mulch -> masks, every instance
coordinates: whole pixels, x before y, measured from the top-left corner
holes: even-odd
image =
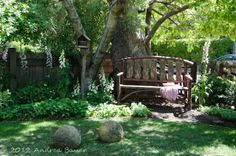
[[[184,105],[173,103],[162,103],[160,104],[148,104],[147,107],[150,108],[150,109],[152,113],[152,117],[168,121],[179,122],[183,122],[198,123],[211,125],[218,126],[227,127],[231,128],[236,129],[236,122],[227,121],[223,120],[219,117],[213,116],[211,116],[207,114],[194,109],[190,111],[186,111],[183,106]]]

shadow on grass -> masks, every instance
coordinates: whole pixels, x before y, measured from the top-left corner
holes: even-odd
[[[95,138],[97,138],[97,134],[96,130],[104,120],[96,120],[52,121],[13,122],[2,122],[0,126],[0,136],[2,144],[4,145],[3,150],[7,154],[12,155],[10,154],[35,155],[62,155],[66,154],[73,155],[203,155],[204,150],[209,148],[225,146],[233,152],[235,152],[236,138],[236,131],[228,129],[216,127],[210,127],[206,125],[200,125],[188,123],[181,123],[165,122],[160,120],[154,119],[125,118],[123,119],[119,118],[115,119],[121,123],[125,131],[125,138],[121,142],[109,144],[102,143]],[[58,127],[65,124],[72,125],[81,128],[82,140],[81,149],[74,151],[66,151],[66,153],[61,153],[57,151],[53,151],[50,147],[52,135]],[[16,148],[22,149],[19,153],[14,153]],[[223,152],[220,149],[219,152]]]

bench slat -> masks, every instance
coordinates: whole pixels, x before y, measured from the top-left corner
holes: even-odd
[[[160,61],[160,80],[162,81],[166,80],[165,66],[165,62],[162,58]]]
[[[151,60],[141,60],[143,61],[142,64],[143,62],[142,69],[142,79],[147,80],[149,79],[149,69],[150,71],[149,65]]]
[[[171,86],[151,86],[137,85],[125,85],[121,84],[120,87],[124,88],[128,88],[143,89],[155,89],[166,88],[164,87],[169,88],[175,88],[175,87],[182,90],[188,90],[188,88],[186,87],[181,86],[177,85]]]
[[[142,78],[142,60],[135,60],[134,63],[134,70],[133,68],[134,73],[134,77],[135,79],[139,79]]]
[[[127,60],[127,62],[125,64],[126,73],[125,74],[126,78],[133,78],[134,72],[134,61],[132,60]]]
[[[157,64],[156,60],[151,60],[150,64],[151,62],[150,67],[150,79],[152,80],[156,80],[157,78],[157,71],[156,62]]]
[[[168,80],[170,81],[174,81],[174,76],[173,78],[174,73],[173,62],[172,60],[168,60]]]
[[[159,83],[173,82],[176,83],[182,83],[185,81],[181,80],[179,81],[175,81],[163,80],[164,81],[158,80],[151,80],[137,79],[129,79],[125,78],[124,81],[128,81],[139,82],[146,82]]]
[[[181,66],[181,62],[180,61],[176,61],[176,79],[177,81],[181,81],[181,70],[182,70]]]

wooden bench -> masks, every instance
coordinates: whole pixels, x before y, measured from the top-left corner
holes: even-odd
[[[196,70],[193,62],[179,58],[168,57],[162,56],[151,56],[149,57],[130,57],[124,58],[120,60],[121,64],[121,72],[117,74],[118,78],[118,83],[117,90],[118,98],[117,96],[118,103],[130,96],[144,91],[155,91],[159,90],[164,87],[166,83],[170,84],[171,83],[173,87],[178,85],[179,93],[178,99],[183,101],[187,109],[192,109],[192,102],[191,93],[192,83],[193,79],[192,76],[196,77]],[[132,90],[128,93],[126,93],[126,90]],[[172,87],[171,85],[167,87]]]

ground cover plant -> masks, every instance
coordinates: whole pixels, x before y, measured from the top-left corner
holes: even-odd
[[[127,118],[114,118],[113,120],[118,121],[124,127],[124,139],[118,143],[106,144],[97,141],[97,134],[96,129],[106,120],[94,119],[80,120],[65,120],[41,121],[43,120],[36,121],[18,122],[14,121],[8,122],[1,122],[0,129],[1,155],[56,155],[58,156],[66,154],[50,148],[50,146],[53,133],[62,125],[70,125],[78,127],[81,129],[82,140],[80,148],[74,151],[64,151],[69,155],[122,155],[178,155],[224,155],[231,156],[235,155],[236,151],[235,144],[236,146],[236,131],[231,129],[188,123],[181,123],[165,122],[157,119]]]
[[[222,108],[218,106],[213,106],[209,107],[205,106],[204,108],[203,106],[201,107],[200,108],[201,111],[209,114],[210,115],[218,116],[225,120],[234,121],[236,121],[236,111],[229,109]]]
[[[87,101],[77,100],[66,98],[61,98],[63,99],[47,100],[39,102],[21,105],[15,105],[8,107],[7,107],[0,112],[0,120],[27,120],[37,118],[55,118],[78,117],[84,117],[86,114],[88,103]]]
[[[130,117],[128,116],[137,117],[149,117],[151,116],[151,112],[145,105],[141,103],[137,103],[133,102],[130,107],[126,105],[108,104],[101,104],[96,106],[90,105],[88,108],[86,115],[88,117],[109,118],[112,117]]]
[[[39,85],[28,85],[25,87],[16,91],[13,95],[14,102],[17,104],[26,104],[30,103],[43,101],[43,100],[56,98],[56,93],[55,89],[51,87],[46,84],[43,84]]]
[[[4,91],[1,92],[0,90],[0,109],[2,112],[2,108],[3,109],[10,106],[12,103],[13,105],[13,102],[10,91],[8,90]]]
[[[97,106],[89,106],[88,109],[86,116],[89,117],[107,118],[111,117],[115,117],[130,116],[132,115],[132,112],[130,108],[125,105],[121,105],[107,104],[101,104]]]

